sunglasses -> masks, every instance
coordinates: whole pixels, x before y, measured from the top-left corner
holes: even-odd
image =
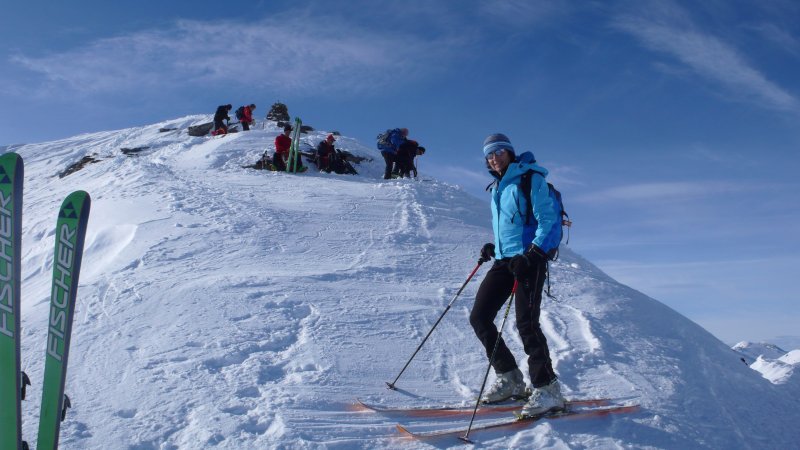
[[[503,148],[499,148],[489,152],[486,156],[486,159],[492,159],[498,156],[503,152],[507,150]]]

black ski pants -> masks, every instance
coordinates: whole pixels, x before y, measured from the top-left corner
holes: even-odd
[[[272,161],[274,166],[275,166],[277,171],[286,171],[286,164],[283,158],[280,154],[276,152],[273,156],[273,160]]]
[[[528,277],[519,281],[514,300],[517,326],[528,360],[529,373],[533,387],[542,387],[553,381],[556,377],[550,357],[546,338],[541,329],[539,322],[543,289],[546,272],[546,264],[541,264],[530,270]],[[505,305],[513,289],[514,277],[508,266],[510,259],[497,260],[487,273],[478,290],[470,317],[470,322],[477,336],[486,350],[487,358],[490,358],[499,334],[494,321],[498,313]],[[503,373],[517,369],[517,362],[501,337],[492,366],[497,373]]]
[[[224,129],[223,128],[227,131],[228,126],[224,123],[224,119],[219,119],[221,120],[215,120],[214,123],[214,130]]]
[[[275,166],[277,171],[287,171],[287,161],[284,161],[283,157],[278,153],[274,153],[272,161],[273,165]],[[303,167],[302,158],[299,154],[296,161],[297,163],[296,169],[299,171]]]
[[[384,179],[391,179],[392,174],[394,169],[394,165],[396,164],[397,160],[397,155],[386,151],[382,151],[381,153],[384,159],[385,163],[385,168]]]

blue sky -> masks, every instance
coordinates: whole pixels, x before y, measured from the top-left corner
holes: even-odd
[[[483,200],[488,179],[479,146],[487,133],[505,132],[518,149],[533,151],[563,193],[573,221],[571,247],[620,280],[668,304],[729,343],[799,334],[798,292],[800,189],[796,174],[800,167],[800,3],[793,1],[408,1],[352,1],[290,2],[85,2],[15,3],[5,5],[0,24],[2,69],[0,79],[0,145],[51,140],[85,132],[130,127],[213,110],[221,103],[258,103],[261,118],[272,102],[281,101],[315,128],[339,131],[368,143],[388,127],[403,126],[430,151],[420,162],[420,170],[460,185]]]

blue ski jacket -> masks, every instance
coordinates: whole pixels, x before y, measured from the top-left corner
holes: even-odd
[[[491,190],[491,198],[492,221],[495,240],[495,259],[508,258],[523,254],[533,243],[546,253],[559,245],[559,237],[556,231],[557,216],[545,177],[549,171],[536,164],[532,153],[525,152],[509,165],[502,177],[494,171],[490,172],[497,180]],[[525,224],[527,203],[519,188],[521,178],[529,169],[534,171],[531,181],[531,204],[534,210],[529,224]]]

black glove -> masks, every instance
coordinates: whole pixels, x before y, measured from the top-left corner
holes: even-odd
[[[478,261],[479,264],[485,263],[491,259],[495,256],[495,245],[492,243],[486,243],[482,248],[480,252],[480,257]]]
[[[517,279],[522,279],[530,274],[531,269],[541,264],[546,264],[548,257],[539,247],[532,245],[530,249],[525,254],[512,257],[509,263],[509,269]]]
[[[526,253],[527,257],[532,264],[545,264],[550,259],[547,255],[542,249],[535,245],[532,245]]]

